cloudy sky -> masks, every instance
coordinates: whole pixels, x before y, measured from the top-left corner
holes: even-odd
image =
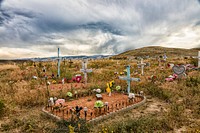
[[[60,47],[62,55],[82,55],[105,54],[117,54],[125,51],[131,49],[154,45],[159,46],[171,47],[188,48],[200,47],[200,0],[0,0],[0,58],[19,58],[32,57],[55,56],[57,55],[57,48]]]

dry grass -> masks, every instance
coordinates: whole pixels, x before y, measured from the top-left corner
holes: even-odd
[[[162,132],[189,131],[198,132],[200,125],[200,75],[200,71],[192,71],[188,72],[188,77],[179,81],[177,80],[173,82],[165,82],[164,79],[168,76],[172,74],[172,70],[168,68],[161,70],[158,66],[156,59],[144,60],[151,63],[151,67],[147,67],[144,71],[145,75],[143,77],[139,74],[134,74],[135,70],[141,71],[137,67],[136,60],[104,60],[90,61],[87,68],[95,68],[92,73],[88,74],[89,79],[88,80],[89,84],[84,89],[81,87],[77,89],[80,92],[84,93],[90,90],[98,88],[105,89],[108,81],[115,79],[116,85],[121,85],[123,90],[126,90],[126,81],[116,79],[114,72],[121,72],[125,69],[124,65],[131,64],[131,76],[141,78],[141,82],[131,82],[131,88],[133,92],[138,92],[142,89],[148,97],[148,101],[146,105],[131,111],[124,114],[120,114],[113,118],[93,126],[90,128],[91,132],[102,132],[104,133],[113,131],[118,132],[152,132],[150,131]],[[34,68],[30,63],[12,65],[6,64],[0,65],[0,100],[4,103],[5,107],[1,118],[0,119],[0,132],[52,132],[60,126],[58,124],[41,113],[41,108],[46,104],[47,100],[45,80],[43,79],[33,80],[31,76],[35,75],[39,77],[43,75],[42,71],[42,65],[46,65],[48,74],[50,76],[53,72],[56,76],[56,63],[48,62],[44,63],[37,63],[38,68]],[[67,76],[69,78],[78,73],[81,66],[80,61],[76,61],[70,66],[68,62],[61,64],[61,71],[63,76]],[[189,63],[190,59],[175,60],[174,58],[169,58],[167,62],[180,63]],[[156,81],[153,83],[147,78],[155,74],[157,77]],[[49,94],[59,97],[61,93],[54,91]],[[147,123],[146,127],[140,126]],[[168,52],[173,51],[170,48]],[[190,52],[194,54],[192,49]],[[93,130],[94,128],[100,130]],[[145,53],[147,51],[143,49]]]

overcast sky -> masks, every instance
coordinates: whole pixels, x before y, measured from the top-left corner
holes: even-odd
[[[0,0],[0,58],[21,58],[32,57],[55,56],[57,55],[57,48],[60,47],[62,56],[67,55],[80,55],[103,54],[117,54],[125,51],[131,49],[154,45],[159,46],[185,48],[189,48],[200,47],[200,0]]]

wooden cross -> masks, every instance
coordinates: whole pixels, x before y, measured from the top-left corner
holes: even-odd
[[[57,74],[59,78],[60,76],[60,58],[59,53],[60,55],[60,49],[58,47],[58,71]]]
[[[128,85],[127,90],[128,95],[130,92],[130,82],[133,81],[140,81],[140,78],[131,78],[130,75],[130,65],[128,65],[127,67],[126,65],[127,73],[127,77],[125,77],[119,76],[119,79],[124,80],[126,80]]]
[[[82,63],[82,69],[79,70],[84,73],[84,80],[86,84],[87,82],[87,73],[93,72],[92,71],[92,69],[87,69],[87,60],[83,60]]]
[[[141,58],[141,63],[137,65],[141,67],[141,74],[144,75],[144,66],[147,64],[143,62],[143,58]]]

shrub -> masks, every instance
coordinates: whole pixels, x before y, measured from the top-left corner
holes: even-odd
[[[5,103],[4,105],[3,101],[0,100],[0,117],[3,115],[5,107]]]

